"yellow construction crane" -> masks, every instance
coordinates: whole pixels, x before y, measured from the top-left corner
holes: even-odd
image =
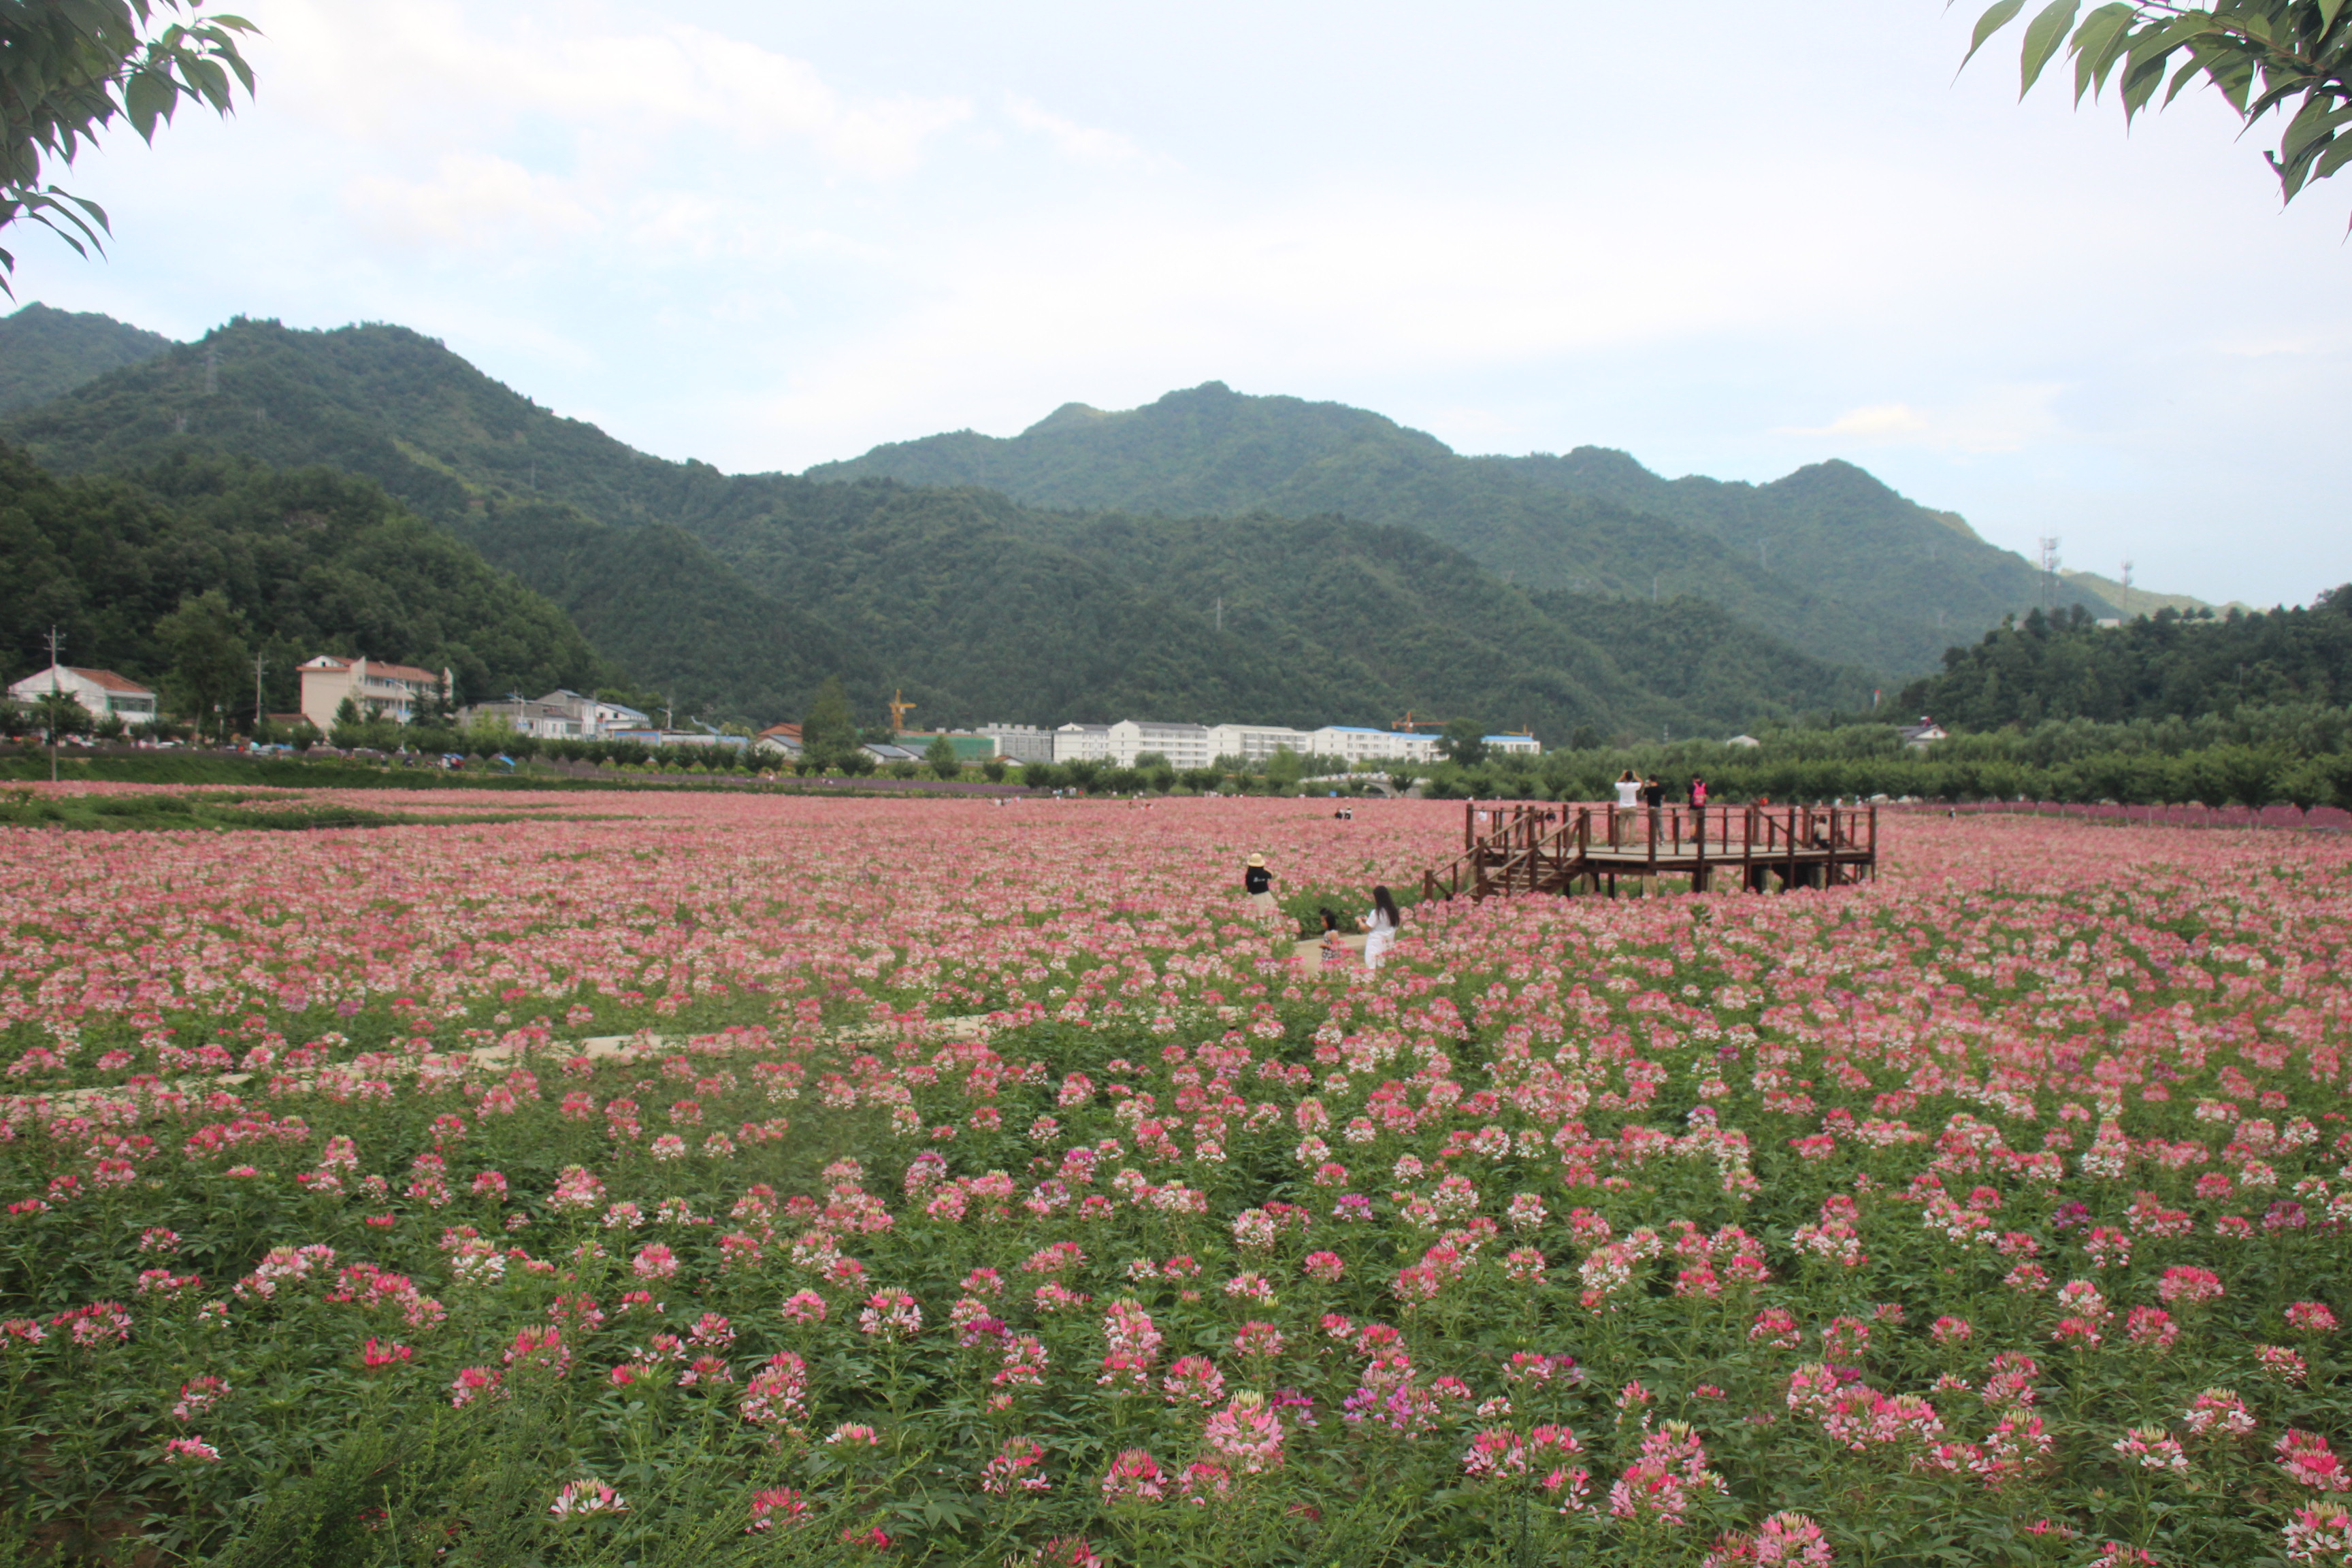
[[[1427,720],[1417,720],[1412,710],[1409,710],[1403,717],[1391,721],[1392,729],[1410,732],[1423,727],[1444,728],[1449,721]]]
[[[904,715],[918,705],[904,700],[902,689],[894,689],[894,699],[887,705],[892,716],[892,730],[895,734],[904,730]]]

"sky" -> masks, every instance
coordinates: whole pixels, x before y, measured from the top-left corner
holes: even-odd
[[[191,338],[238,313],[309,328],[390,321],[426,332],[512,387],[647,451],[740,471],[791,470],[949,428],[1011,436],[1069,401],[1122,409],[1205,381],[1371,408],[1473,454],[1621,447],[1660,473],[1760,481],[1835,457],[2024,553],[2053,535],[2063,564],[2221,602],[2298,603],[2352,576],[2352,534],[2333,463],[2352,353],[2352,176],[2322,184],[2284,209],[2253,134],[2206,91],[2126,129],[2114,102],[2072,107],[2063,64],[2021,105],[2014,28],[1960,72],[1976,0],[1808,0],[1795,7],[1699,0],[1668,8],[1566,0],[1078,5],[1057,0],[470,3],[241,0],[260,91],[225,122],[190,109],[149,148],[123,130],[58,178],[114,218],[104,261],[17,228],[16,295]]]

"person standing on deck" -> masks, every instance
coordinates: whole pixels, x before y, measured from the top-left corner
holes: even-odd
[[[1632,770],[1626,769],[1615,783],[1616,805],[1611,816],[1611,843],[1612,847],[1622,844],[1627,817],[1640,805],[1641,781]]]
[[[1707,784],[1702,776],[1694,776],[1690,782],[1690,803],[1696,808],[1703,809],[1706,803]]]
[[[1279,906],[1271,891],[1272,877],[1262,853],[1253,853],[1247,859],[1244,874],[1244,890],[1248,901],[1258,915],[1269,918],[1279,916]]]

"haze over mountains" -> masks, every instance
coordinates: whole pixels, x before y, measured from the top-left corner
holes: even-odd
[[[1584,447],[1564,457],[1465,458],[1372,413],[1205,385],[1117,416],[1070,405],[1011,440],[959,433],[892,446],[802,475],[740,475],[652,458],[489,380],[435,341],[384,324],[307,332],[240,319],[192,345],[165,345],[107,320],[29,308],[0,323],[0,368],[32,328],[45,345],[41,385],[59,380],[58,343],[80,333],[89,355],[68,391],[0,417],[0,435],[53,471],[154,477],[159,466],[249,461],[362,475],[558,608],[628,679],[712,717],[796,717],[816,683],[837,672],[866,703],[903,685],[921,723],[1159,718],[1386,723],[1405,710],[1536,728],[1545,739],[1735,730],[1803,710],[1865,705],[1873,682],[1919,671],[2040,593],[2032,567],[1841,462],[1759,486],[1657,478],[1622,454]],[[426,658],[431,649],[376,648],[377,658]]]

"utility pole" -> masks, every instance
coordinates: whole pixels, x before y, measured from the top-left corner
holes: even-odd
[[[254,728],[254,737],[257,741],[266,716],[263,682],[266,661],[266,652],[257,652],[254,659],[256,704]]]
[[[2134,562],[2126,558],[2121,563],[2122,603],[2120,606],[2123,620],[2127,625],[2130,618],[2129,597],[2133,581]]]
[[[49,627],[49,783],[57,783],[57,712],[58,709],[57,676],[57,651],[67,644],[65,639],[57,636],[57,626]],[[2244,684],[2244,668],[2241,668],[2239,684]]]
[[[2056,592],[2056,576],[2059,562],[2057,548],[2060,542],[2058,536],[2039,536],[2038,541],[2039,567],[2042,574],[2042,597],[2045,615],[2053,613]]]

